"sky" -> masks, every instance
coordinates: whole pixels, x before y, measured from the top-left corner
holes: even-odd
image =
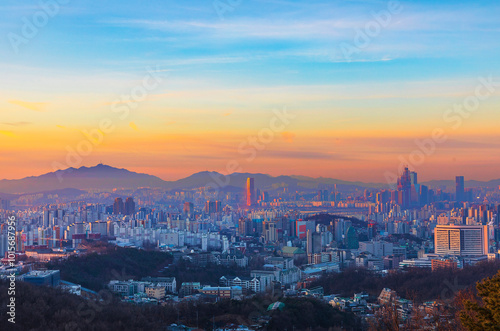
[[[15,179],[70,167],[91,166],[101,163],[174,180],[202,171],[266,173],[272,175],[298,175],[370,182],[387,182],[406,164],[419,173],[419,180],[450,179],[462,174],[468,179],[487,180],[500,178],[500,113],[498,109],[500,98],[500,3],[496,1],[370,1],[206,0],[202,1],[62,0],[23,1],[3,0],[0,6],[0,178]]]

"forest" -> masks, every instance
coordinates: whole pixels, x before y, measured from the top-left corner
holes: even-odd
[[[313,283],[312,286],[322,286],[326,294],[336,294],[347,297],[351,297],[354,293],[358,293],[363,291],[373,296],[378,296],[383,288],[389,288],[396,291],[401,297],[419,302],[430,300],[451,300],[458,291],[474,287],[477,282],[485,278],[495,275],[500,268],[500,261],[478,263],[476,266],[469,266],[462,269],[441,269],[433,272],[428,268],[411,268],[401,272],[393,272],[383,276],[377,273],[364,269],[350,269],[346,270],[341,273],[336,273],[325,276]]]
[[[100,300],[94,301],[64,292],[58,288],[40,287],[17,281],[16,288],[16,324],[12,324],[7,321],[8,315],[0,314],[0,330],[31,330],[35,331],[56,330],[70,331],[77,330],[165,330],[166,326],[176,323],[209,330],[231,324],[239,324],[251,325],[263,320],[268,322],[267,330],[292,330],[293,325],[298,330],[326,330],[343,327],[349,330],[359,329],[359,321],[352,314],[340,312],[327,304],[313,299],[271,297],[267,295],[258,295],[242,301],[222,301],[215,303],[190,302],[167,306],[149,305],[136,305],[121,302],[107,291],[100,291]],[[0,282],[0,303],[4,308],[9,299],[6,282]],[[282,311],[267,311],[267,307],[276,300],[280,300],[286,305]]]
[[[179,288],[182,282],[198,282],[208,285],[217,285],[221,276],[249,276],[250,270],[231,266],[225,266],[210,264],[203,266],[198,266],[182,259],[173,264],[173,256],[169,253],[150,250],[140,250],[133,248],[125,248],[99,243],[87,243],[88,252],[80,256],[72,256],[66,260],[54,261],[47,264],[46,268],[60,270],[62,280],[68,281],[96,291],[106,288],[106,284],[111,280],[127,280],[131,279],[138,280],[144,277],[150,276],[175,277]]]

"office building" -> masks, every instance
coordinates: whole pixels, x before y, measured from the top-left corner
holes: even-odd
[[[23,280],[26,282],[36,285],[55,286],[59,285],[60,281],[60,274],[59,270],[45,270],[43,271],[37,270],[28,273],[24,275]]]
[[[407,209],[411,207],[411,202],[412,180],[415,181],[418,179],[416,173],[410,173],[409,169],[406,167],[401,175],[398,179],[397,185],[398,189],[398,203],[402,208]]]
[[[468,256],[477,256],[486,255],[488,252],[488,247],[489,243],[488,238],[488,231],[487,226],[448,225],[437,225],[434,231],[435,239],[435,253],[439,255]]]
[[[125,207],[122,199],[120,198],[116,198],[113,205],[113,214],[118,215],[123,215],[125,210]]]
[[[205,206],[205,213],[207,214],[211,214],[216,212],[217,211],[216,209],[217,205],[215,201],[206,201]]]
[[[456,200],[457,202],[461,202],[465,201],[465,191],[464,176],[457,176],[456,179]]]
[[[247,178],[246,197],[247,202],[247,206],[251,206],[255,204],[255,193],[254,182],[254,178]]]
[[[128,197],[125,202],[124,209],[124,214],[127,215],[134,215],[135,213],[135,203],[133,198],[132,197]]]

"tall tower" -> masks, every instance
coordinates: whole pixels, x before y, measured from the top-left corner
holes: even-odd
[[[113,214],[117,215],[118,214],[124,214],[124,204],[122,199],[120,198],[116,198],[113,205]]]
[[[255,204],[255,193],[254,182],[254,178],[248,178],[247,179],[246,197],[247,199],[247,206],[251,206]]]
[[[194,215],[194,204],[191,202],[185,202],[184,204],[183,211],[186,216],[191,217]]]
[[[463,202],[465,199],[465,188],[464,181],[465,183],[464,176],[457,176],[456,179],[456,198],[457,202]]]
[[[406,167],[398,180],[398,189],[399,197],[398,202],[401,206],[401,207],[405,209],[411,207],[411,197],[412,181],[412,176],[416,181],[417,176],[415,175],[411,176],[408,167]]]
[[[132,197],[128,197],[125,202],[124,208],[125,210],[125,214],[127,215],[131,215],[135,214],[135,203],[133,198]]]

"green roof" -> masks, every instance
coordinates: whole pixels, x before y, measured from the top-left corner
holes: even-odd
[[[268,306],[267,311],[270,311],[278,309],[281,311],[284,309],[285,305],[284,303],[278,301],[278,302],[273,303]]]
[[[282,252],[286,254],[304,254],[307,253],[303,250],[297,247],[293,247],[285,246],[282,248]]]

